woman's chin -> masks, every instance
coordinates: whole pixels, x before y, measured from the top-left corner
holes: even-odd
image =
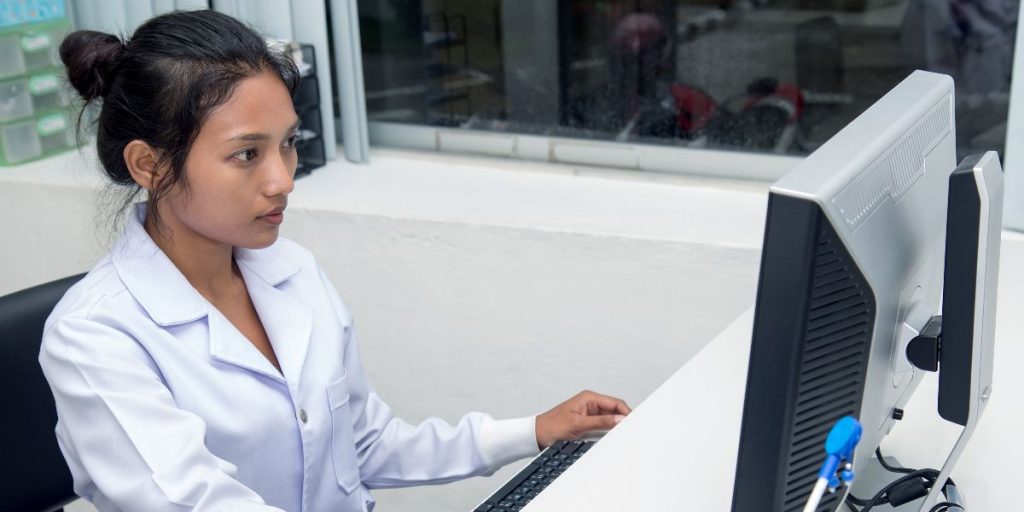
[[[236,244],[236,247],[239,247],[247,249],[264,249],[274,244],[278,238],[277,230],[274,230],[272,234],[269,233],[261,236],[251,238],[246,240],[242,243]]]

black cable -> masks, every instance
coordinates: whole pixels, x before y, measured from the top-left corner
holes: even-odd
[[[865,506],[869,501],[858,497],[854,495],[851,492],[847,494],[846,501],[855,505],[860,506]]]
[[[874,506],[886,503],[885,496],[888,491],[898,485],[916,478],[923,478],[932,482],[937,479],[939,472],[933,469],[923,469],[911,472],[891,483],[882,489],[862,508],[860,512],[869,512]]]
[[[942,502],[935,505],[929,512],[949,512],[953,506],[954,507],[960,510],[965,510],[964,507],[958,504],[949,502]]]
[[[915,470],[908,468],[892,466],[885,462],[884,458],[880,450],[877,446],[875,454],[881,466],[888,471],[896,473],[907,474],[914,472]],[[948,486],[955,486],[956,485],[952,478],[948,478],[942,489]]]
[[[908,474],[913,472],[915,470],[907,468],[890,466],[885,460],[881,452],[880,447],[876,449],[876,455],[877,459],[882,467],[888,471],[896,473]]]
[[[861,512],[852,506],[855,505],[862,507],[866,506],[870,500],[868,500],[858,497],[851,492],[849,492],[845,501],[848,507],[857,512]],[[876,455],[883,468],[892,472],[911,472],[914,470],[908,470],[904,468],[895,468],[886,464],[883,459],[880,449],[876,448]],[[885,499],[880,504],[887,502],[889,500]]]
[[[856,510],[852,505],[855,505],[863,507],[869,504],[869,500],[858,497],[851,492],[849,492],[846,498],[846,502],[849,508]],[[903,468],[897,468],[890,466],[884,462],[880,449],[876,448],[876,456],[883,468],[891,472],[908,473],[914,471]],[[885,504],[888,500],[884,498],[884,501],[877,504]]]
[[[844,501],[848,508],[856,512],[870,512],[875,506],[889,503],[888,492],[899,485],[917,478],[927,481],[929,489],[934,486],[941,472],[933,469],[925,469],[917,470],[889,465],[884,459],[880,448],[876,448],[875,454],[881,466],[887,471],[905,475],[887,485],[869,500],[865,500],[849,493]],[[949,502],[942,502],[935,505],[929,512],[949,512],[955,508],[961,510],[965,510],[963,506]],[[956,486],[952,479],[948,478],[942,488],[942,493],[946,494],[946,487]],[[864,507],[858,511],[853,505]]]

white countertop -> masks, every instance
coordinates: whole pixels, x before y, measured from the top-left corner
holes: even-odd
[[[730,511],[753,319],[752,307],[736,320],[635,409],[632,413],[526,507],[523,512],[582,510],[597,512],[632,510],[696,510],[704,512]],[[972,512],[999,512],[1019,509],[1018,467],[1024,453],[1018,434],[1024,430],[1024,415],[1019,398],[1024,386],[1024,373],[1017,367],[1024,358],[1024,345],[1020,341],[1024,328],[1024,265],[1024,237],[1007,231],[1002,248],[997,319],[993,396],[968,446],[952,474]],[[941,468],[959,433],[959,427],[941,419],[937,413],[937,375],[928,373],[907,405],[905,418],[881,444],[886,456],[895,456],[903,466]]]

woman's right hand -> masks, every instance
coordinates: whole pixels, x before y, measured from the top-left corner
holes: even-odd
[[[558,441],[577,439],[589,432],[600,430],[610,430],[631,412],[631,408],[621,399],[596,393],[592,391],[584,391],[537,417],[535,426],[538,447],[543,450]]]

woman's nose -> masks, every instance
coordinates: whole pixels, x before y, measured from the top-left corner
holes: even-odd
[[[279,153],[271,165],[270,174],[269,178],[265,185],[265,194],[268,196],[275,196],[290,193],[294,188],[294,174],[295,170],[293,160],[286,154]]]

